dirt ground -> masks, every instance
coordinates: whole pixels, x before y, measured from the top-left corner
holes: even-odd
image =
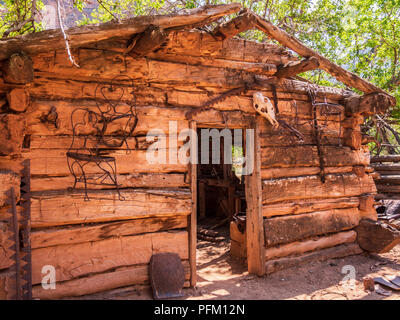
[[[373,292],[365,291],[362,281],[364,277],[372,277],[388,275],[400,275],[400,246],[395,247],[391,252],[379,255],[373,255],[365,254],[330,260],[319,263],[312,263],[301,266],[283,270],[270,275],[260,277],[249,275],[242,261],[232,258],[229,253],[229,242],[225,241],[218,243],[213,243],[205,241],[199,241],[197,254],[198,282],[195,288],[184,289],[184,295],[181,299],[198,300],[206,299],[210,300],[227,299],[281,300],[285,299],[306,300],[379,300],[400,299],[400,292],[390,292],[391,296],[386,296]],[[108,297],[103,295],[101,299],[152,299],[150,287],[134,288],[129,288],[110,293]],[[348,282],[341,281],[350,269],[355,270],[356,280],[353,286]]]

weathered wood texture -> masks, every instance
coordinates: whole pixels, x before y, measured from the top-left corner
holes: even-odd
[[[306,213],[302,214],[268,218],[264,220],[265,244],[267,247],[279,244],[288,243],[315,236],[338,232],[351,229],[358,225],[360,218],[358,208],[348,208],[346,209],[334,209],[310,213]]]
[[[255,133],[253,150],[249,151],[254,153],[254,169],[251,175],[246,177],[246,184],[245,189],[247,206],[246,213],[246,246],[248,271],[260,276],[264,274],[265,265],[264,256],[264,243],[262,207],[262,196],[261,173],[260,144],[260,138],[259,134],[260,130],[260,124],[264,119],[259,117],[253,122],[254,134]]]
[[[210,6],[205,6],[191,10],[185,10],[177,14],[150,16],[141,16],[125,20],[123,23],[117,23],[111,22],[100,25],[92,25],[81,27],[75,27],[67,30],[69,43],[71,47],[83,46],[87,44],[118,36],[128,36],[145,31],[148,26],[152,25],[156,25],[165,29],[169,28],[186,27],[202,26],[210,23],[225,15],[235,13],[241,9],[241,4],[233,4]],[[6,58],[12,53],[22,48],[27,54],[35,54],[38,52],[45,52],[51,49],[63,49],[65,46],[65,41],[60,29],[55,30],[50,30],[38,33],[34,33],[5,40],[0,41],[0,61]]]
[[[27,90],[25,89],[20,88],[16,88],[7,93],[7,95],[8,105],[11,110],[18,112],[24,112],[29,104],[29,95]]]
[[[2,271],[4,272],[0,272],[0,300],[11,300],[15,298],[15,272],[9,271]]]
[[[172,217],[146,218],[106,223],[88,224],[90,225],[64,227],[55,229],[56,228],[38,230],[34,230],[31,235],[31,245],[32,249],[62,245],[99,241],[114,237],[120,237],[176,229],[182,229],[187,227],[187,216],[173,216]]]
[[[56,290],[44,290],[40,284],[33,287],[33,297],[40,299],[57,299],[69,297],[76,297],[105,291],[121,287],[125,287],[133,285],[149,285],[149,269],[148,265],[140,265],[136,266],[129,266],[117,268],[109,272],[99,273],[76,279],[61,282],[56,284]],[[182,261],[185,272],[185,279],[189,280],[189,265],[188,261]]]
[[[82,28],[79,34],[69,34],[74,56],[81,68],[71,66],[56,31],[49,44],[53,49],[32,56],[35,73],[34,82],[26,87],[15,87],[0,80],[0,100],[7,109],[6,95],[8,91],[8,105],[15,114],[5,115],[1,132],[12,137],[11,141],[0,145],[0,167],[19,173],[22,159],[31,159],[32,185],[32,249],[34,296],[43,299],[79,296],[137,284],[148,284],[148,263],[152,254],[159,252],[178,252],[185,266],[186,285],[195,285],[196,223],[195,194],[196,177],[194,169],[185,164],[150,164],[146,158],[146,150],[157,138],[145,139],[149,129],[163,129],[167,138],[166,152],[177,148],[169,145],[170,121],[176,121],[179,131],[190,127],[190,117],[205,126],[239,128],[246,127],[256,116],[252,103],[253,92],[260,91],[273,102],[276,93],[278,111],[276,116],[304,134],[304,141],[300,142],[289,131],[282,128],[273,129],[267,121],[257,117],[257,131],[256,170],[246,186],[248,202],[252,207],[247,224],[248,230],[237,239],[232,233],[233,252],[235,241],[240,242],[239,252],[243,256],[249,255],[249,270],[261,275],[284,265],[316,258],[338,256],[360,251],[354,244],[354,229],[361,217],[371,212],[369,197],[376,192],[372,178],[364,168],[370,164],[368,154],[353,141],[362,117],[355,106],[361,98],[345,90],[316,86],[316,101],[335,104],[340,112],[335,115],[316,114],[322,133],[322,150],[325,163],[326,183],[321,183],[318,154],[312,120],[313,114],[308,95],[309,85],[305,82],[272,77],[280,66],[299,61],[281,46],[229,38],[245,27],[237,20],[222,26],[213,35],[200,31],[174,31],[170,28],[198,22],[203,24],[227,12],[236,12],[239,5],[201,9],[196,17],[183,14],[171,18],[155,17],[156,24],[169,34],[161,37],[156,51],[146,49],[136,37],[136,58],[125,54],[133,33],[142,32],[150,25],[145,18],[132,20],[130,26],[110,25],[90,36],[91,27]],[[116,158],[117,176],[125,201],[119,201],[117,192],[99,186],[90,186],[89,201],[84,201],[82,190],[68,191],[74,183],[66,162],[66,154],[72,139],[71,115],[75,109],[84,107],[96,112],[96,87],[122,74],[133,77],[138,123],[133,136],[128,139],[130,154],[124,148],[104,149],[107,154]],[[44,290],[40,285],[42,267],[48,264],[56,266],[57,290]],[[233,88],[251,84],[251,89],[203,109],[204,104]],[[109,125],[105,135],[119,137],[124,131],[124,118]],[[106,92],[106,100],[118,101],[120,96],[118,90]],[[115,28],[119,31],[118,38],[103,41]],[[24,36],[29,54],[34,36]],[[0,220],[5,218],[7,208],[0,201]],[[12,184],[8,174],[3,186],[20,185],[17,178]],[[89,126],[84,126],[79,133],[90,134],[96,131]],[[6,285],[0,275],[0,295],[4,294]],[[0,247],[5,247],[1,239],[8,232],[6,227],[0,237]],[[92,176],[98,171],[88,166],[88,176]],[[127,109],[128,101],[123,97],[121,107]],[[276,260],[264,267],[266,257]],[[97,43],[84,45],[91,36]],[[0,56],[11,48],[1,47]],[[9,263],[0,263],[0,269],[9,267]],[[39,40],[36,47],[38,53],[43,43]],[[83,114],[74,113],[80,120]]]
[[[50,193],[33,196],[31,208],[31,223],[33,228],[74,224],[134,219],[138,218],[188,215],[191,211],[191,199],[190,192],[179,190],[175,191],[169,190],[126,189],[121,191],[125,197],[125,201],[118,201],[118,194],[114,191],[92,191],[89,193],[90,201],[85,201],[82,193],[76,193],[54,194]]]
[[[11,197],[10,188],[14,187],[16,198],[16,202],[18,202],[20,195],[20,176],[9,170],[0,170],[0,207],[10,203]]]
[[[13,54],[4,61],[3,62],[1,67],[3,75],[4,80],[6,83],[17,84],[26,84],[32,82],[34,77],[33,67],[33,63],[31,57],[23,53],[18,52]]]
[[[295,146],[291,147],[269,147],[261,149],[262,155],[262,168],[276,167],[305,166],[319,166],[319,161],[317,147],[315,146]],[[354,151],[349,148],[333,146],[322,146],[322,152],[324,159],[324,164],[328,167],[348,166],[355,165],[369,165],[369,154],[361,150]]]
[[[287,244],[266,248],[265,255],[265,260],[270,260],[284,257],[292,255],[299,255],[303,254],[307,252],[319,250],[327,248],[332,247],[346,243],[354,243],[356,239],[357,234],[354,230],[336,233],[331,235],[319,237],[315,237],[310,239],[299,241],[294,242]]]
[[[188,259],[188,233],[184,231],[148,233],[146,234],[113,238],[97,241],[66,245],[61,245],[35,249],[32,250],[32,270],[33,284],[41,283],[43,266],[48,265],[54,266],[56,270],[56,280],[60,282],[73,279],[84,275],[108,271],[120,267],[149,263],[152,254],[162,252],[172,252],[177,253],[183,261]]]
[[[25,130],[25,119],[22,115],[12,114],[0,114],[0,156],[9,155],[15,155],[20,153],[21,151]]]
[[[358,197],[349,197],[347,198],[336,198],[310,199],[294,201],[287,201],[263,205],[263,216],[265,217],[280,216],[304,213],[334,209],[357,208],[359,205],[360,201]]]
[[[326,182],[322,183],[319,176],[308,176],[292,178],[288,178],[268,180],[263,180],[263,204],[272,203],[282,201],[294,201],[304,199],[321,199],[358,196],[367,193],[376,193],[376,188],[373,179],[368,174],[361,178],[354,174],[328,174],[326,177]]]
[[[10,230],[10,228],[8,224],[4,222],[0,222],[0,270],[5,269],[9,267],[13,264],[13,261],[9,258],[12,256],[12,252],[9,249],[11,243],[8,239],[12,234]],[[1,293],[1,288],[0,291]]]
[[[347,256],[358,254],[362,253],[364,251],[355,243],[345,243],[337,246],[316,251],[302,255],[298,256],[290,256],[277,259],[270,260],[266,262],[266,275],[283,269],[306,264],[312,262],[317,263],[331,259],[340,258]]]

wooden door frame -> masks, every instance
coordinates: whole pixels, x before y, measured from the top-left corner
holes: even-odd
[[[265,253],[264,230],[262,207],[262,195],[261,172],[261,158],[260,135],[260,123],[262,119],[261,117],[257,117],[252,122],[251,127],[254,131],[254,166],[252,174],[245,177],[245,184],[247,208],[246,217],[246,236],[248,272],[261,276],[265,274]]]
[[[259,134],[259,121],[257,118],[250,121],[244,121],[243,125],[228,127],[230,129],[254,129],[254,166],[252,174],[245,177],[245,190],[247,206],[246,221],[247,264],[248,264],[248,272],[262,276],[265,272],[265,260],[264,231],[262,211],[262,200],[261,169],[261,161],[260,156],[261,152]],[[192,287],[196,285],[196,277],[197,223],[197,163],[191,162],[189,167],[190,169],[191,193],[192,197],[192,209],[188,220],[189,240],[190,283]],[[189,124],[189,128],[197,132],[197,128],[218,128],[223,129],[225,126],[217,124],[204,123],[193,120]],[[192,141],[191,150],[193,154],[198,155],[198,141]]]

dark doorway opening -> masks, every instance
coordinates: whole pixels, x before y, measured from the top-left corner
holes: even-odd
[[[220,130],[225,130],[226,135],[229,130],[232,138],[234,134],[232,129],[212,129],[218,130],[220,138],[219,143],[214,143],[212,138],[202,134],[202,127],[198,131],[198,157],[199,161],[197,167],[197,230],[198,248],[202,248],[212,246],[219,246],[227,248],[225,254],[229,254],[231,246],[231,238],[232,228],[237,229],[237,221],[241,220],[245,222],[246,210],[246,202],[244,176],[241,173],[243,163],[245,146],[244,130],[240,130],[242,141],[241,145],[237,145],[226,139]],[[208,161],[204,161],[204,147],[204,139],[208,139]],[[232,156],[232,161],[227,161],[226,152],[230,152]],[[212,253],[210,255],[210,262],[213,258]],[[217,157],[220,161],[215,161]],[[212,130],[208,128],[204,130]]]

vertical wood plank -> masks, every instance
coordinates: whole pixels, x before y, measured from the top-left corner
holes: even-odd
[[[197,234],[197,161],[195,161],[195,157],[197,157],[198,153],[198,146],[197,135],[195,135],[190,137],[191,145],[191,150],[190,148],[191,156],[190,170],[191,180],[192,208],[191,216],[190,214],[188,223],[189,227],[189,258],[191,274],[190,278],[190,282],[191,286],[195,286],[197,281],[196,272],[196,256]],[[195,121],[190,121],[190,128],[193,132],[197,132],[197,125]]]
[[[264,235],[264,231],[262,211],[262,196],[261,173],[261,162],[260,157],[261,151],[260,144],[259,131],[260,123],[263,119],[261,117],[257,117],[252,125],[254,132],[254,169],[251,175],[246,176],[246,199],[248,206],[246,220],[247,248],[247,255],[248,269],[249,273],[256,274],[260,276],[265,273],[265,258]],[[250,140],[245,142],[250,143]]]

